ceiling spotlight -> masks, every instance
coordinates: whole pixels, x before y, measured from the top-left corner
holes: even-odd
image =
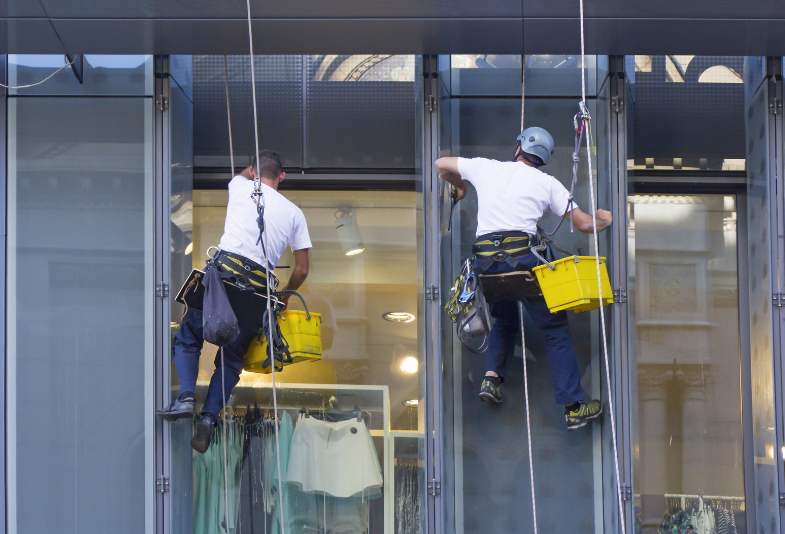
[[[391,322],[402,323],[407,323],[411,322],[415,320],[415,316],[413,314],[406,312],[387,312],[382,315],[382,318],[386,320]]]
[[[401,370],[406,373],[411,374],[415,374],[418,370],[419,365],[417,359],[411,356],[410,356],[403,359],[400,365]]]
[[[193,242],[190,242],[186,247],[184,251],[184,255],[189,255],[192,253],[193,247]]]
[[[353,214],[349,210],[337,211],[336,216],[335,226],[343,252],[348,256],[352,256],[362,253],[365,249],[361,238],[360,233]]]
[[[413,399],[409,400],[403,401],[403,405],[407,407],[414,407],[418,406],[419,402],[418,399]]]

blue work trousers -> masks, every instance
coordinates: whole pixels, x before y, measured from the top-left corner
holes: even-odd
[[[559,404],[570,404],[584,399],[578,364],[572,340],[569,331],[569,325],[566,311],[551,313],[543,298],[530,298],[523,302],[530,317],[543,335],[547,360],[551,371],[556,401]],[[504,381],[509,357],[513,352],[515,345],[521,342],[520,319],[517,301],[497,303],[490,305],[490,314],[495,320],[490,335],[489,346],[486,352],[486,371],[494,371]],[[504,262],[496,262],[483,274],[498,274],[514,270]],[[531,267],[537,266],[539,262],[532,253],[518,258],[519,263]],[[480,261],[476,261],[474,267],[478,266]]]
[[[222,400],[221,368],[221,350],[217,351],[214,362],[216,368],[211,379],[202,414],[209,413],[217,419],[225,401],[228,401],[233,389],[239,381],[240,374],[243,368],[243,358],[256,334],[251,331],[241,329],[240,334],[235,341],[224,347],[224,386],[226,398]],[[199,368],[199,360],[204,341],[203,334],[203,315],[200,310],[191,309],[183,321],[175,336],[173,357],[182,392],[187,391],[195,392],[196,384]]]

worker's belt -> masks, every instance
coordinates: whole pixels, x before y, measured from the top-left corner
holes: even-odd
[[[518,262],[515,258],[528,254],[533,243],[531,237],[524,232],[513,231],[484,234],[478,237],[472,249],[473,254],[480,262],[474,271],[478,274],[482,274],[496,262],[504,262],[514,269],[518,267]]]
[[[221,250],[212,259],[213,264],[217,266],[223,278],[233,278],[237,285],[244,289],[252,289],[258,292],[266,289],[267,283],[268,273],[266,269],[257,263],[241,255]],[[276,286],[274,274],[270,273],[273,281],[272,288]]]

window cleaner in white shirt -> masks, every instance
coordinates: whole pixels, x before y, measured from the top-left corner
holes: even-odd
[[[505,162],[480,158],[471,159],[447,157],[436,160],[435,165],[440,177],[450,183],[457,202],[466,196],[468,182],[472,183],[478,195],[478,209],[474,267],[489,275],[518,270],[528,270],[540,264],[529,248],[538,243],[537,224],[547,209],[560,216],[571,207],[573,224],[583,233],[593,233],[592,217],[578,208],[565,187],[558,180],[538,169],[547,163],[554,150],[554,143],[550,134],[542,128],[532,127],[520,133],[513,161]],[[601,402],[594,400],[585,403],[578,365],[569,329],[566,310],[552,314],[542,298],[529,298],[524,303],[528,313],[543,335],[557,403],[565,405],[565,416],[569,430],[580,428],[603,413]],[[520,336],[520,320],[516,301],[492,303],[489,310],[496,321],[491,331],[486,357],[486,374],[478,397],[485,402],[501,403],[502,399],[500,385],[504,380],[508,357]],[[499,243],[500,253],[477,260],[481,242]],[[610,212],[598,208],[596,215],[598,232],[610,226],[612,219]]]
[[[307,278],[309,266],[309,251],[312,247],[305,218],[301,209],[277,192],[278,184],[285,179],[280,155],[273,151],[263,150],[257,156],[265,202],[264,221],[266,237],[267,255],[265,259],[257,222],[257,206],[252,196],[257,165],[256,157],[251,165],[230,181],[224,233],[212,262],[224,273],[237,276],[238,285],[252,286],[255,291],[266,294],[267,273],[272,273],[281,255],[287,246],[291,246],[296,264],[284,290],[297,290]],[[199,366],[199,359],[203,343],[203,318],[200,310],[190,310],[184,319],[175,337],[173,358],[180,383],[181,394],[167,407],[156,413],[164,419],[173,420],[194,416],[194,395]],[[191,441],[193,449],[203,454],[208,448],[223,405],[238,382],[242,367],[242,360],[257,332],[241,328],[240,334],[235,341],[224,347],[225,378],[224,383],[226,398],[222,400],[220,352],[216,355],[214,371],[195,434]],[[284,305],[288,305],[289,294],[282,297]]]

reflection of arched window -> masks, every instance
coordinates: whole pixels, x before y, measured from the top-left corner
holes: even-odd
[[[722,65],[716,65],[705,70],[699,77],[698,82],[701,83],[743,83],[742,76],[732,68]]]
[[[383,81],[414,82],[414,56],[394,55],[351,55],[347,56],[327,55],[322,58],[316,55],[315,62],[321,60],[313,78],[314,81]]]

